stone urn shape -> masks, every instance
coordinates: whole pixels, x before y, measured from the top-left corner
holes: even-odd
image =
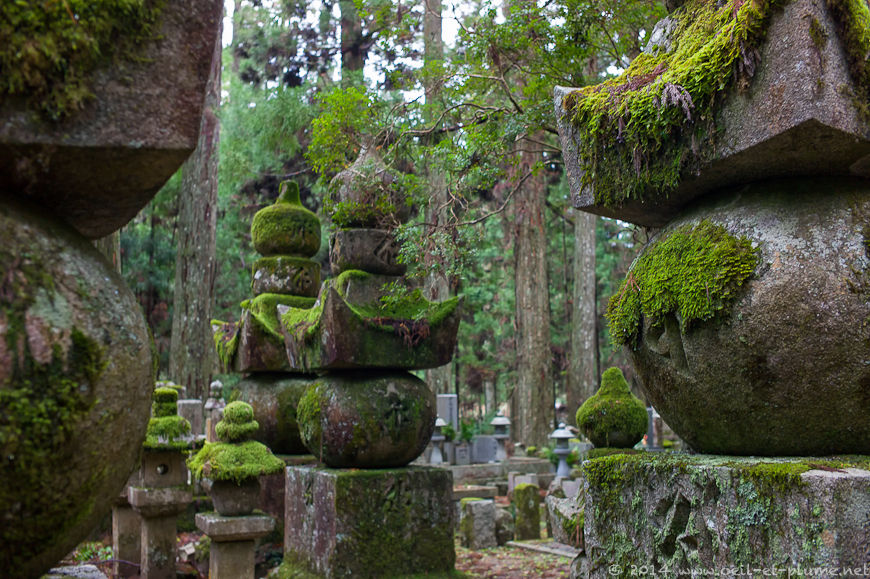
[[[237,401],[225,406],[223,419],[216,425],[217,442],[209,442],[187,463],[194,477],[203,480],[203,485],[211,496],[217,513],[226,516],[241,516],[250,514],[257,505],[260,489],[259,476],[280,472],[286,466],[264,444],[251,439],[260,426],[254,418],[253,409],[248,403]]]
[[[601,386],[597,393],[585,401],[578,410],[576,416],[577,425],[595,447],[631,448],[642,439],[647,430],[648,416],[645,406],[641,400],[632,394],[621,370],[614,366],[603,372]]]

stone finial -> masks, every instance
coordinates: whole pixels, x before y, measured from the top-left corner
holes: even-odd
[[[279,196],[275,203],[258,211],[254,216],[251,227],[252,242],[256,250],[264,256],[272,256],[279,255],[309,257],[315,255],[320,247],[320,222],[316,215],[301,204],[298,184],[291,181],[281,182]]]
[[[642,401],[631,393],[628,384],[619,368],[611,367],[603,373],[601,386],[597,393],[586,401],[579,409],[576,416],[577,425],[596,447],[611,447],[630,448],[640,441],[646,432],[648,417],[646,409]]]
[[[259,428],[259,424],[254,418],[254,414],[252,406],[247,403],[239,401],[229,403],[224,410],[224,414],[223,418],[216,426],[216,431],[218,438],[221,442],[242,442],[250,439]]]
[[[154,393],[152,407],[152,417],[148,423],[144,445],[145,449],[162,450],[185,450],[191,447],[192,439],[190,422],[177,414],[178,390],[168,387],[158,387]]]

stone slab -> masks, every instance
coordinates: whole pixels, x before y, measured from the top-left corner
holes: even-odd
[[[423,467],[375,470],[333,469],[321,467],[287,467],[284,549],[285,562],[321,577],[374,577],[421,573],[452,572],[455,561],[453,530],[455,512],[452,506],[452,477],[446,469]]]
[[[702,167],[697,174],[686,174],[675,191],[647,191],[646,200],[628,200],[618,207],[605,207],[594,202],[592,188],[580,186],[584,170],[579,161],[576,144],[577,137],[562,106],[563,98],[575,89],[557,87],[555,93],[556,116],[574,204],[586,211],[647,226],[661,227],[694,199],[714,190],[776,176],[849,175],[864,177],[870,176],[870,126],[862,120],[846,88],[854,86],[835,25],[824,3],[808,0],[793,0],[773,15],[767,36],[768,40],[760,49],[760,65],[747,91],[741,92],[732,87],[717,115],[717,125],[722,129],[714,140],[711,162]],[[810,21],[818,21],[828,40],[821,49],[812,41]]]
[[[456,487],[453,488],[453,500],[458,501],[467,498],[495,498],[497,495],[497,488],[493,486],[471,485]]]
[[[119,228],[136,215],[196,147],[205,91],[223,5],[219,0],[179,0],[165,4],[160,17],[160,30],[156,40],[143,47],[135,60],[118,58],[92,74],[91,89],[95,96],[82,110],[60,123],[49,122],[32,113],[20,100],[6,99],[0,110],[0,196],[27,198],[54,212],[88,238],[102,237]]]
[[[586,461],[582,468],[584,485],[577,502],[585,514],[583,532],[585,551],[572,566],[572,577],[631,577],[631,569],[645,568],[650,576],[664,574],[723,575],[739,568],[768,570],[765,575],[794,576],[795,570],[824,570],[862,569],[867,564],[870,541],[870,469],[870,457],[848,457],[859,469],[837,461],[815,458],[763,458],[646,453],[635,455],[616,455]]]
[[[491,463],[460,465],[445,465],[439,468],[449,469],[452,473],[455,484],[462,484],[477,481],[487,481],[495,479],[507,479],[509,472],[526,473],[549,473],[553,469],[552,465],[548,460],[531,457],[509,457],[506,461],[499,463]]]
[[[460,541],[463,547],[474,550],[496,547],[496,528],[495,523],[496,507],[492,500],[463,499],[461,504]]]
[[[53,568],[45,575],[40,579],[107,579],[107,576],[95,566],[87,564],[88,565],[79,565],[59,567]]]
[[[275,528],[275,520],[269,515],[224,516],[213,512],[208,513],[196,513],[196,527],[209,536],[214,542],[250,541],[266,535]]]
[[[183,511],[186,505],[192,501],[192,491],[187,487],[153,488],[143,487],[128,487],[128,499],[132,507],[144,517],[174,516]]]

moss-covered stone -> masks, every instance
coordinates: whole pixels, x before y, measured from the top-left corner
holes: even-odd
[[[718,571],[743,566],[754,568],[780,567],[785,560],[791,568],[860,566],[863,555],[858,545],[867,532],[853,517],[865,508],[856,497],[870,487],[870,472],[828,466],[829,461],[814,458],[766,459],[656,453],[642,453],[634,455],[616,455],[588,461],[582,467],[585,488],[579,499],[584,505],[585,553],[579,562],[580,571],[615,565],[613,576],[630,577],[631,566],[647,566],[652,574],[669,574],[701,568]]]
[[[338,468],[382,468],[404,466],[419,456],[429,441],[433,432],[436,415],[434,394],[423,381],[408,373],[394,372],[390,373],[346,374],[329,374],[311,385],[300,400],[297,409],[297,418],[303,443],[317,457],[330,466]]]
[[[443,365],[452,357],[459,320],[458,313],[459,297],[441,302],[429,302],[417,291],[395,299],[388,299],[381,287],[387,281],[396,279],[349,269],[325,284],[316,304],[310,309],[290,308],[281,317],[288,356],[294,369],[310,372],[322,370],[361,367],[418,369]]]
[[[245,442],[237,443],[218,442],[206,443],[198,453],[187,462],[192,474],[198,479],[205,478],[215,481],[232,481],[238,484],[242,484],[249,479],[258,477],[262,475],[278,473],[285,467],[284,462],[273,455],[264,444],[250,440]]]
[[[92,245],[57,220],[38,216],[35,212],[5,198],[0,203],[0,389],[0,514],[0,559],[20,577],[38,577],[80,542],[104,515],[133,468],[142,445],[154,381],[148,329],[135,298]]]
[[[339,228],[367,228],[390,229],[409,218],[411,210],[410,198],[399,189],[394,177],[388,170],[375,148],[367,147],[362,150],[352,166],[339,173],[330,184],[330,197],[324,202],[324,207],[334,224]]]
[[[577,425],[596,447],[620,447],[631,448],[642,439],[647,430],[648,416],[645,406],[641,400],[632,394],[621,370],[614,367],[603,372],[600,389],[579,408],[576,415]]]
[[[0,32],[0,103],[10,97],[24,97],[31,108],[51,120],[59,120],[81,108],[92,95],[88,76],[98,65],[110,61],[112,57],[132,58],[141,51],[137,46],[154,39],[164,0],[65,0],[61,2],[7,2],[4,6]]]
[[[224,408],[223,415],[223,419],[216,425],[215,430],[219,440],[223,442],[233,443],[240,442],[250,439],[259,428],[259,424],[254,418],[253,408],[250,404],[240,401],[235,401],[230,403]]]
[[[516,510],[516,536],[518,540],[537,540],[541,538],[540,511],[541,499],[538,486],[527,483],[522,483],[513,488],[512,502]]]
[[[652,241],[635,261],[617,293],[609,300],[607,314],[611,337],[615,343],[632,347],[636,344],[644,317],[653,326],[662,326],[676,319],[682,331],[694,323],[712,319],[731,305],[741,288],[752,275],[758,263],[758,253],[750,239],[732,235],[723,227],[705,220],[695,225],[684,225]]]
[[[325,468],[288,467],[286,490],[287,514],[284,549],[285,560],[297,570],[304,570],[317,576],[374,578],[379,577],[429,576],[434,577],[447,576],[453,570],[455,561],[453,526],[455,514],[450,473],[442,469],[418,467],[395,469],[340,470]]]
[[[251,235],[254,248],[263,256],[285,255],[310,257],[316,254],[320,246],[320,222],[316,215],[301,204],[298,185],[294,182],[282,182],[280,195],[275,204],[260,210],[255,214],[251,227]]]
[[[149,421],[146,431],[146,437],[143,446],[150,450],[189,450],[192,445],[191,426],[189,421],[182,417],[177,415],[178,390],[170,387],[159,387],[154,390],[152,409],[152,417]]]
[[[280,255],[258,259],[252,267],[252,293],[256,296],[263,294],[287,294],[312,298],[316,296],[320,287],[321,267],[319,263],[305,258]]]

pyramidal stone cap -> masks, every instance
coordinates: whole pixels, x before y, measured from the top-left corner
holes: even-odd
[[[53,211],[86,237],[94,239],[107,235],[131,220],[196,148],[207,82],[223,6],[219,0],[177,0],[163,3],[155,38],[137,48],[135,58],[114,57],[107,65],[92,72],[88,84],[95,97],[63,121],[54,122],[41,118],[20,98],[5,98],[0,105],[0,195],[30,200]]]
[[[683,147],[693,162],[683,164],[676,187],[667,187],[651,178],[638,194],[622,199],[603,199],[600,190],[614,182],[614,176],[590,165],[581,155],[585,138],[573,121],[575,101],[583,98],[577,89],[562,87],[555,88],[555,109],[574,205],[586,211],[647,226],[662,226],[690,202],[713,191],[773,177],[832,175],[870,177],[870,126],[866,112],[867,78],[856,73],[868,48],[848,45],[870,37],[870,11],[864,2],[855,2],[853,8],[868,18],[859,18],[849,12],[852,0],[838,0],[839,11],[813,0],[792,0],[779,9],[773,9],[763,41],[738,64],[749,84],[741,87],[734,75],[715,97],[713,138],[696,139],[698,111],[692,111],[685,93],[670,92],[671,105],[684,105],[695,117],[683,127]],[[676,20],[683,11],[697,8],[699,0],[689,0],[657,26],[645,54],[656,55],[675,49]],[[643,173],[659,152],[640,149],[636,151],[634,167],[626,173]],[[665,100],[665,66],[652,71],[660,76],[638,89],[651,91]],[[616,130],[596,136],[607,144],[609,156],[617,154],[625,138]],[[624,85],[647,82],[636,77],[626,77]],[[610,86],[611,97],[625,88]]]

